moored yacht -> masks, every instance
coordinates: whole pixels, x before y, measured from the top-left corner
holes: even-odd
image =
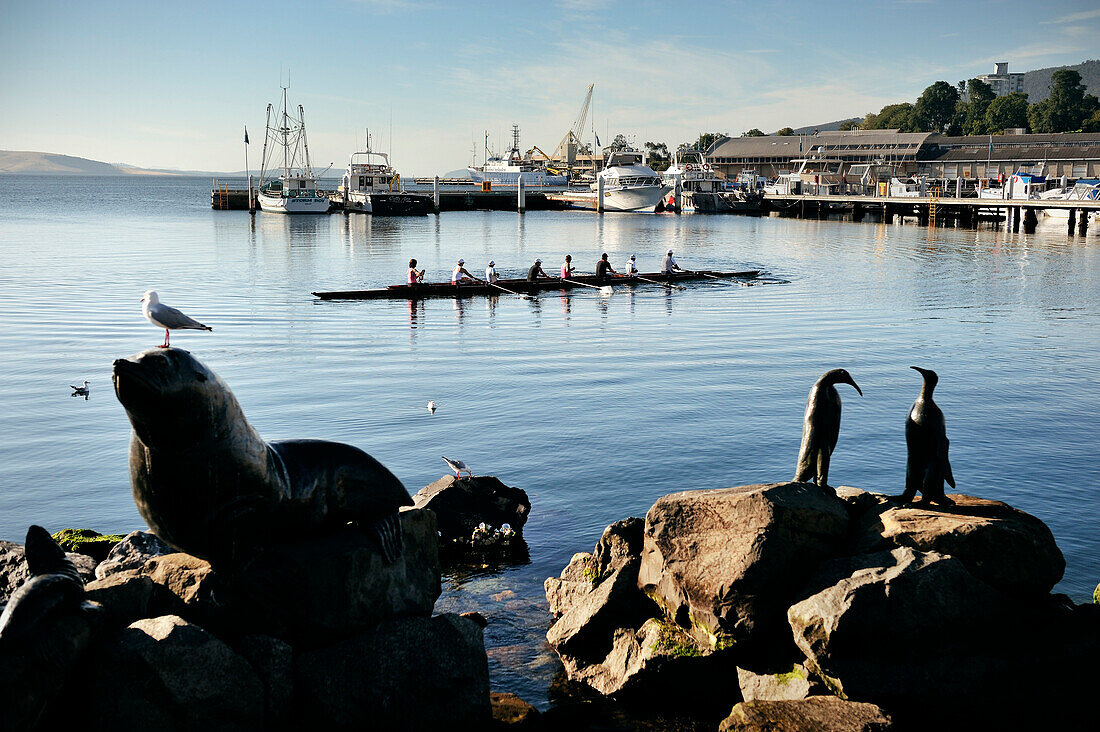
[[[703,153],[698,150],[689,149],[676,151],[672,165],[661,174],[663,183],[673,189],[664,199],[664,208],[676,211],[678,203],[682,213],[701,212],[709,213],[730,212],[759,212],[762,196],[753,188],[740,189],[728,186],[727,181],[717,175],[711,164],[707,162]],[[678,184],[682,193],[677,203],[675,189]]]
[[[764,187],[764,193],[774,195],[834,195],[840,193],[844,180],[845,161],[817,156],[791,160],[799,167],[793,172],[783,173],[778,176],[775,182]]]
[[[291,214],[326,213],[329,209],[330,203],[327,197],[318,187],[317,181],[312,172],[306,136],[303,107],[299,104],[297,117],[290,115],[287,108],[287,90],[284,86],[282,111],[275,115],[275,127],[272,123],[273,106],[268,104],[265,144],[257,199],[262,211]],[[279,152],[283,153],[281,167],[277,166]]]
[[[547,164],[549,158],[542,153],[542,159],[535,159],[530,153],[524,155],[520,154],[518,125],[513,125],[513,138],[511,148],[503,155],[488,155],[482,166],[467,166],[469,177],[476,182],[487,182],[503,185],[517,185],[522,178],[524,186],[564,186],[569,184],[568,173],[549,168]]]
[[[371,150],[370,137],[368,132],[366,149],[352,154],[336,195],[341,198],[346,211],[368,213],[375,215],[423,215],[433,212],[434,206],[432,198],[424,194],[406,192],[400,176],[390,163],[388,154]]]

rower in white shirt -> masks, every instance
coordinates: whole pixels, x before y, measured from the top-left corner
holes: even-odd
[[[490,283],[495,283],[499,281],[499,276],[495,269],[495,262],[490,259],[485,271],[486,281]]]
[[[636,266],[636,255],[632,254],[629,259],[626,265],[624,270],[624,274],[628,276],[632,276],[637,275],[639,271]]]
[[[465,269],[464,264],[464,259],[459,258],[452,270],[452,284],[456,284],[463,283],[469,280],[477,280],[474,276]]]
[[[662,274],[669,275],[676,271],[683,271],[675,261],[673,257],[673,251],[669,249],[663,261],[662,268]]]

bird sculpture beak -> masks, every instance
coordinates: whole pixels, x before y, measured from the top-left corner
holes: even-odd
[[[914,366],[912,366],[908,367],[918,372],[923,376],[926,375],[926,370],[920,367]]]
[[[843,383],[847,383],[854,387],[861,397],[863,396],[862,392],[860,388],[853,379],[849,376],[847,380]]]

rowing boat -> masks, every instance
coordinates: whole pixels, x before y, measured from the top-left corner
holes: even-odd
[[[761,272],[757,270],[734,272],[712,271],[678,271],[671,275],[660,273],[642,273],[637,276],[611,276],[602,280],[593,275],[575,275],[567,280],[554,277],[537,279],[533,281],[524,279],[501,279],[496,284],[503,288],[524,294],[553,290],[570,290],[578,287],[627,286],[653,285],[643,280],[656,280],[670,283],[717,278],[736,280],[750,280],[759,277]],[[454,285],[449,282],[394,285],[377,289],[313,292],[314,296],[324,300],[403,299],[416,300],[437,297],[455,298],[477,296],[495,296],[501,294],[501,289],[479,281]]]

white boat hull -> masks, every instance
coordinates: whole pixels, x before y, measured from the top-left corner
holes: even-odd
[[[671,189],[664,186],[643,186],[634,188],[604,191],[603,211],[632,212],[653,212],[662,199]],[[571,191],[561,194],[547,194],[551,199],[561,201],[574,207],[595,210],[598,196],[597,191]]]
[[[257,196],[261,210],[265,212],[289,214],[322,214],[328,212],[330,204],[328,198],[321,196],[299,196],[293,197],[271,196],[261,192]]]

